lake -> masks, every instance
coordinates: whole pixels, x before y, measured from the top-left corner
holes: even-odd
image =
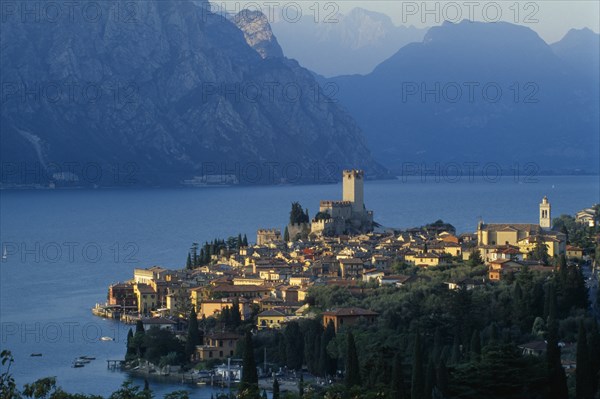
[[[125,339],[129,326],[91,316],[90,310],[96,302],[105,302],[108,285],[131,278],[133,268],[160,265],[169,268],[183,268],[190,244],[245,233],[253,243],[257,228],[276,227],[283,228],[287,221],[291,202],[298,201],[314,215],[321,199],[341,199],[341,184],[330,185],[165,189],[29,190],[0,192],[0,241],[10,254],[0,264],[0,346],[13,352],[15,360],[12,370],[19,385],[47,376],[55,376],[66,391],[107,395],[117,389],[127,376],[122,373],[107,370],[106,359],[123,359],[125,350]],[[365,182],[365,201],[367,208],[374,210],[375,220],[384,226],[404,228],[417,226],[441,219],[454,225],[459,232],[473,232],[480,217],[487,222],[511,222],[538,223],[538,203],[546,194],[551,202],[553,218],[564,213],[572,214],[599,201],[600,186],[598,176],[539,176],[532,182],[517,181],[509,176],[492,183],[478,177],[450,182],[435,182],[432,177],[423,182],[417,177],[405,180],[369,181]],[[192,389],[192,398],[210,398],[211,388],[190,388],[175,384],[161,384],[149,381],[158,398],[175,389]],[[81,355],[96,356],[96,360],[82,368],[71,368],[72,360]],[[115,337],[115,341],[105,342],[98,340],[103,336]],[[39,353],[44,356],[31,358],[30,353]]]

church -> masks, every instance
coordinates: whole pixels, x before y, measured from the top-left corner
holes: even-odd
[[[566,248],[566,237],[564,233],[552,230],[551,205],[546,196],[544,197],[539,205],[539,224],[517,223],[489,223],[479,222],[477,230],[477,237],[478,247],[484,260],[489,261],[503,257],[506,253],[513,258],[515,253],[522,259],[527,259],[530,251],[532,251],[538,241],[539,241],[547,246],[549,256],[557,256],[565,252]],[[514,251],[506,251],[511,248]]]

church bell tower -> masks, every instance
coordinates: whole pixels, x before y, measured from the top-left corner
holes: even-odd
[[[551,227],[551,206],[546,196],[544,196],[539,206],[539,223],[540,227],[550,229]]]

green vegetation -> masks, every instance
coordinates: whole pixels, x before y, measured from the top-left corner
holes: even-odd
[[[309,216],[308,209],[304,210],[303,209],[299,202],[293,202],[291,207],[290,216],[290,224],[296,224],[309,223],[310,219]]]

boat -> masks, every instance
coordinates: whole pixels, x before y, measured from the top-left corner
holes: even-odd
[[[114,338],[106,336],[104,336],[99,339],[102,341],[114,341]]]
[[[96,360],[96,357],[88,356],[81,356],[78,358],[89,361]]]
[[[42,353],[33,353],[29,356],[34,357],[41,357],[42,355]]]
[[[81,362],[75,361],[74,360],[72,367],[75,368],[81,368],[85,366],[85,364]]]
[[[75,363],[89,364],[91,361],[87,359],[80,357],[75,360]]]
[[[7,255],[8,256],[6,247],[5,245],[2,257],[2,259],[7,259]]]

